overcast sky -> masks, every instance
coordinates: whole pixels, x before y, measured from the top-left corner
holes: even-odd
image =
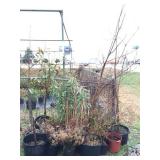
[[[120,38],[126,37],[126,39],[130,37],[136,30],[138,26],[140,28],[128,46],[127,50],[131,51],[133,46],[137,45],[141,47],[140,40],[141,29],[140,22],[140,14],[142,11],[139,4],[140,4],[138,0],[50,0],[52,1],[46,0],[42,1],[40,0],[36,0],[32,1],[28,0],[29,1],[23,1],[20,5],[20,9],[62,9],[64,12],[64,22],[70,39],[74,41],[72,42],[73,52],[73,56],[74,60],[80,62],[85,61],[93,61],[90,59],[102,59],[102,56],[106,56],[115,28],[118,17],[122,6],[125,5],[124,14],[125,12],[126,16]],[[60,17],[58,13],[34,13],[32,12],[28,13],[20,12],[21,24],[21,38],[47,39],[61,39],[61,21]],[[31,45],[32,48],[40,46],[43,49],[51,48],[52,50],[56,50],[59,48],[56,46],[67,45],[61,42],[44,43],[32,42]],[[21,42],[21,49],[30,44],[28,43]],[[137,53],[140,54],[140,48]]]

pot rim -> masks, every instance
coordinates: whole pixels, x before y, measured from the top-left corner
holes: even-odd
[[[111,131],[112,132],[108,132],[106,138],[111,141],[121,142],[122,138],[121,134],[119,132]],[[118,138],[118,140],[114,140],[111,138],[109,137],[112,135],[113,135]]]
[[[115,124],[113,125],[112,125],[110,129],[115,126],[119,126],[123,128],[127,131],[127,134],[131,133],[130,132],[129,128],[127,126],[120,124]]]
[[[34,136],[34,134],[32,133],[28,133],[30,134],[25,135],[23,139],[23,145],[32,147],[37,146],[42,146],[47,144],[47,143],[42,136],[42,138],[38,138],[44,142],[44,144],[43,144],[29,145],[26,141],[25,143],[25,138],[27,138],[29,136]],[[42,135],[46,135],[47,134],[40,133],[36,133],[36,135],[40,135],[38,136]],[[31,140],[31,141],[35,141],[33,140],[35,139]],[[29,140],[29,142],[30,142],[30,141]]]

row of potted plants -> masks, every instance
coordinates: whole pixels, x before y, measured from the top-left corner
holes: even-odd
[[[42,95],[37,97],[32,96],[31,99],[31,105],[32,109],[36,109],[36,105],[39,104],[37,105],[43,106],[45,102],[45,97],[46,96]],[[56,105],[56,101],[55,97],[51,96],[47,96],[46,99],[46,103],[50,103],[49,104],[50,107],[54,107]],[[28,104],[29,103],[27,98],[20,97],[20,106],[24,105],[28,108],[26,109],[29,109]]]
[[[23,142],[24,150],[25,155],[30,156],[55,155],[82,155],[89,156],[93,155],[97,156],[106,154],[108,149],[112,152],[118,152],[121,144],[121,140],[126,143],[127,140],[124,141],[124,131],[128,139],[128,131],[123,128],[111,125],[113,121],[105,121],[105,115],[102,116],[102,111],[94,105],[94,103],[91,104],[89,92],[81,86],[75,77],[69,74],[64,77],[60,77],[59,82],[54,79],[55,75],[55,71],[48,61],[46,62],[43,61],[43,54],[38,53],[36,57],[40,56],[36,63],[38,63],[38,61],[42,61],[42,68],[44,71],[45,78],[42,78],[43,85],[39,85],[39,80],[32,80],[29,74],[28,75],[28,83],[27,87],[28,95],[28,100],[29,118],[31,126],[28,128],[24,134]],[[38,89],[44,93],[44,115],[39,117],[34,120],[32,112],[32,98],[34,97],[36,89]],[[47,94],[55,97],[56,101],[53,112],[52,117],[47,117],[46,106]],[[30,73],[31,65],[32,64],[28,64],[29,68],[28,73]]]
[[[33,133],[32,132],[28,132],[25,136],[23,140],[24,150],[26,156],[46,156],[44,155],[53,156],[59,155],[72,156],[76,155],[85,156],[93,156],[106,155],[108,150],[113,153],[115,153],[119,151],[120,150],[120,146],[123,145],[127,144],[128,139],[129,129],[126,127],[122,125],[115,125],[101,134],[102,135],[96,135],[96,133],[92,132],[90,134],[89,128],[84,127],[82,128],[78,127],[72,128],[66,128],[66,126],[62,125],[55,125],[51,119],[47,116],[40,116],[36,118],[35,122],[37,130],[36,131],[36,140],[35,142],[35,137]]]

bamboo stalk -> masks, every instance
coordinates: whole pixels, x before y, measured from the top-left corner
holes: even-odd
[[[76,96],[74,94],[74,105],[73,114],[73,118],[76,118],[76,108],[77,104],[76,100]]]
[[[65,121],[67,128],[68,126],[68,114],[69,110],[68,101],[68,97],[66,97],[66,101],[65,108],[66,111],[65,114],[66,112],[65,117],[66,121],[65,119],[66,123]]]
[[[80,127],[82,125],[83,117],[84,117],[83,114],[84,110],[83,112],[83,104],[84,102],[82,100],[81,107],[81,116]]]

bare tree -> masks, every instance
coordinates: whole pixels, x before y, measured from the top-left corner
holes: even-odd
[[[105,85],[101,85],[104,80],[103,75],[104,77],[104,72],[106,68],[107,64],[108,64],[112,61],[114,65],[113,68],[113,72],[110,78],[111,78],[111,84],[114,83],[113,86],[113,96],[114,104],[113,108],[114,112],[113,114],[115,122],[115,123],[119,122],[119,99],[118,95],[119,91],[120,80],[123,75],[129,71],[133,64],[127,64],[127,55],[129,55],[129,53],[127,53],[126,49],[130,41],[134,36],[136,33],[138,29],[136,31],[129,39],[125,41],[126,37],[125,37],[119,41],[119,35],[123,25],[125,17],[124,11],[124,7],[123,6],[120,12],[115,30],[107,55],[107,57],[103,61],[102,68],[100,72],[100,74],[97,85],[96,86],[95,94],[91,97],[91,102],[92,106],[95,106],[98,99]],[[117,69],[117,64],[119,64],[121,60],[122,64],[120,69]],[[114,58],[110,59],[111,57],[115,57]],[[121,46],[121,50],[120,48]]]

